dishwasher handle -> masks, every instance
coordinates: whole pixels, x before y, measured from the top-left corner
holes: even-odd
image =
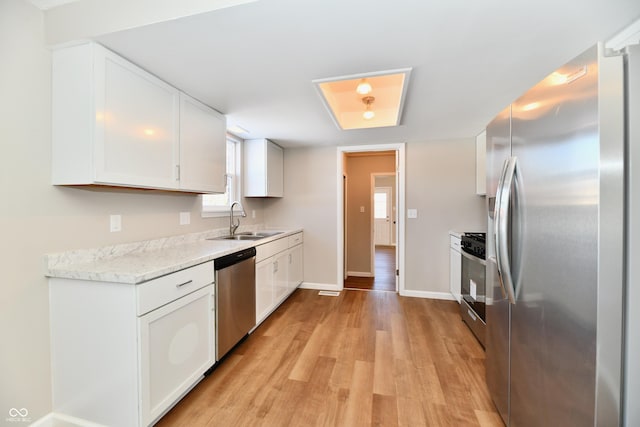
[[[214,260],[214,269],[217,271],[228,267],[248,259],[252,258],[256,256],[256,250],[254,246],[250,248],[246,249],[218,258]]]

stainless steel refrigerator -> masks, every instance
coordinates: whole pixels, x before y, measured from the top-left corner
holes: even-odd
[[[633,351],[625,338],[625,311],[627,307],[625,234],[628,228],[625,212],[627,169],[625,165],[629,127],[628,108],[632,93],[627,88],[630,75],[638,76],[639,68],[632,69],[631,55],[638,57],[637,52],[605,56],[603,46],[591,48],[551,74],[500,113],[487,127],[487,180],[488,232],[487,236],[486,363],[487,383],[497,408],[507,426],[615,426],[624,424],[624,399],[633,397],[624,390],[635,387],[632,380],[624,381],[635,363],[625,351]]]

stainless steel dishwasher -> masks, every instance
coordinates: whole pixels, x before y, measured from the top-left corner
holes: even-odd
[[[216,274],[215,280],[216,312],[216,361],[220,360],[227,353],[256,325],[255,308],[255,263],[256,249],[252,247],[217,259],[213,262]]]

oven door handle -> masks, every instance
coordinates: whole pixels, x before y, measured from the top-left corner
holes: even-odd
[[[508,239],[510,198],[515,178],[517,163],[517,158],[513,156],[505,161],[503,172],[498,190],[495,207],[495,212],[496,230],[495,237],[496,257],[498,273],[501,285],[505,291],[511,304],[516,303],[514,286],[509,255],[509,244]]]

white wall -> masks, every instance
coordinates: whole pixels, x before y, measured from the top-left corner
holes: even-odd
[[[2,278],[0,297],[0,424],[4,423],[10,408],[26,408],[33,422],[51,411],[48,293],[47,281],[44,275],[43,254],[81,248],[89,248],[200,231],[228,226],[228,218],[201,219],[198,196],[135,190],[93,191],[50,186],[51,138],[50,53],[44,42],[43,13],[24,0],[0,0],[0,148],[3,156],[0,171],[0,254]],[[242,218],[243,224],[263,222],[262,201],[244,200],[245,209],[256,209],[256,219]],[[115,213],[122,215],[123,229],[121,233],[109,233],[108,216]],[[191,225],[179,226],[180,211],[191,211]]]
[[[406,157],[406,207],[418,209],[419,218],[406,220],[406,264],[405,289],[426,296],[429,292],[449,294],[449,230],[472,231],[486,231],[485,199],[475,195],[475,138],[467,139],[408,143]],[[268,200],[265,205],[265,222],[270,225],[290,224],[305,228],[305,282],[337,285],[336,257],[337,237],[337,155],[335,147],[285,149],[285,198]]]

